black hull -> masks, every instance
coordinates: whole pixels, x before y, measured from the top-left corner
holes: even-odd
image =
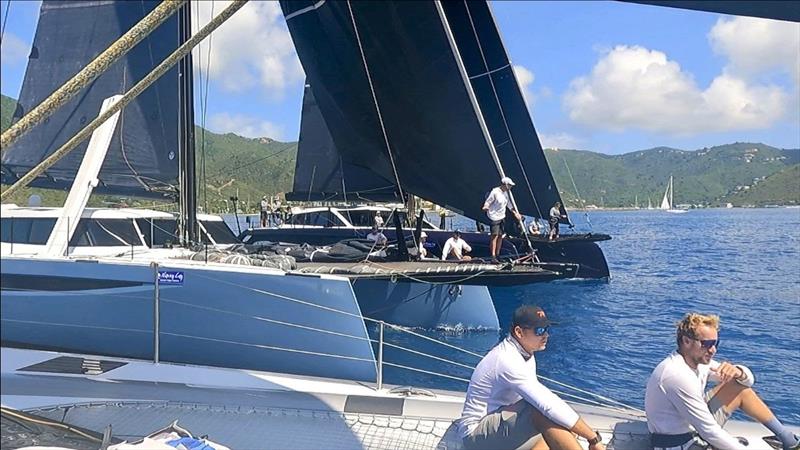
[[[609,278],[609,269],[604,255],[597,242],[609,240],[610,236],[602,234],[570,234],[553,241],[540,237],[531,238],[531,244],[542,262],[572,264],[579,266],[571,278]],[[313,245],[329,245],[342,240],[352,238],[364,238],[369,231],[368,229],[337,228],[259,228],[244,230],[240,236],[244,242],[250,244],[262,241],[300,243],[307,243]],[[489,246],[489,237],[488,233],[464,232],[462,237],[472,246],[472,257],[485,258],[490,257]],[[449,231],[433,230],[425,230],[432,255],[441,254],[441,249],[448,238],[453,234]],[[524,239],[510,238],[503,241],[502,257],[514,257],[522,255],[526,246]],[[395,229],[384,229],[384,233],[390,241],[396,241]],[[413,230],[404,230],[405,238],[410,238]]]

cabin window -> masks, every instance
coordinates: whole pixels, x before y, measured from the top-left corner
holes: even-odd
[[[54,227],[56,220],[55,218],[2,218],[0,221],[0,233],[2,242],[24,244],[45,245]]]
[[[335,216],[329,211],[324,211],[312,212],[297,214],[293,215],[288,221],[289,224],[294,225],[319,226],[327,227],[336,226],[343,226],[342,221]]]
[[[94,219],[82,218],[79,223],[70,242],[70,246],[122,246],[141,245],[141,240],[130,219]]]
[[[231,244],[240,243],[239,239],[235,236],[229,227],[222,221],[201,221],[202,225],[213,240],[218,244]],[[203,239],[204,243],[205,239]]]
[[[166,243],[176,244],[180,241],[177,228],[178,226],[176,219],[136,219],[136,222],[145,239],[145,244],[150,247],[163,247]]]

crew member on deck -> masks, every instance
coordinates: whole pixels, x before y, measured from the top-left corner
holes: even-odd
[[[419,243],[418,248],[418,254],[420,259],[426,259],[427,257],[427,249],[425,248],[425,244],[427,241],[427,233],[423,231],[422,231],[420,235]]]
[[[471,256],[465,254],[473,250],[465,240],[461,238],[461,230],[454,230],[452,237],[447,240],[444,246],[442,254],[442,260],[452,259],[461,260],[471,260]]]
[[[549,336],[550,322],[541,308],[530,305],[522,305],[515,310],[508,336],[491,350],[479,363],[470,379],[459,427],[465,449],[545,449],[582,450],[573,433],[589,441],[588,450],[605,450],[601,435],[596,432],[563,400],[539,381],[536,374],[536,362],[533,353],[545,349]],[[544,441],[536,442],[541,434]]]
[[[567,218],[566,214],[562,214],[561,209],[561,202],[556,202],[550,210],[549,213],[549,223],[550,227],[549,236],[549,240],[556,240],[559,236],[559,223],[561,219],[565,219]]]
[[[388,241],[387,237],[380,230],[377,225],[373,225],[371,232],[367,234],[366,238],[375,242],[377,247],[382,247],[386,245]]]
[[[515,184],[509,177],[502,177],[500,186],[496,187],[491,191],[482,208],[486,213],[491,225],[490,250],[492,262],[498,262],[498,258],[501,250],[503,237],[505,233],[504,228],[504,223],[506,215],[506,209],[510,208],[518,221],[521,220],[521,216],[516,210],[510,200],[509,192]]]
[[[777,435],[770,438],[784,449],[800,449],[800,441],[790,430],[786,429],[752,388],[755,380],[751,371],[745,366],[713,360],[719,345],[719,317],[715,315],[705,315],[689,313],[677,325],[677,350],[661,362],[655,369],[648,380],[645,397],[645,409],[653,448],[657,450],[669,449],[696,450],[706,449],[708,444],[719,450],[744,450],[748,448],[722,428],[734,411],[738,408]],[[719,383],[708,392],[704,392],[709,378]]]
[[[266,228],[268,226],[270,211],[270,203],[267,199],[267,195],[263,195],[260,204],[260,224],[262,228]]]

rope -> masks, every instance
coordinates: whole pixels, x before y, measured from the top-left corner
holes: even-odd
[[[402,199],[406,198],[405,197],[396,166],[391,148],[386,131],[381,112],[377,99],[373,83],[369,69],[356,23],[352,9],[351,1],[348,0],[347,3],[356,39],[368,82],[380,125],[382,133],[391,164],[397,187]]]
[[[469,379],[448,375],[426,370],[398,364],[388,362],[384,361],[383,364],[384,365],[404,369],[416,372],[428,374],[447,378],[469,383]]]
[[[20,414],[6,407],[0,407],[0,409],[3,413],[23,421],[60,428],[74,433],[96,442],[103,442],[103,440],[63,423],[53,421],[45,419],[35,419],[35,418]]]
[[[3,152],[7,151],[13,143],[36,125],[44,120],[98,77],[181,7],[185,0],[171,0],[162,2],[150,13],[135,25],[79,72],[3,133],[0,137],[0,146]],[[106,119],[117,112],[113,111]],[[99,123],[105,123],[105,119]]]
[[[384,342],[384,346],[395,348],[414,354],[437,360],[468,369],[472,370],[476,367],[450,360],[426,353],[414,350],[404,347],[397,345]],[[369,340],[372,342],[378,342],[373,340]]]
[[[20,188],[26,185],[85,140],[99,127],[138,96],[142,92],[159,78],[188,53],[195,46],[250,0],[235,0],[228,7],[163,61],[149,74],[123,95],[123,97],[91,122],[47,158],[0,194],[0,200],[5,200]],[[6,140],[12,142],[21,135],[21,130],[25,130],[20,120],[2,135],[2,150],[8,149]],[[42,114],[53,114],[52,105],[48,105],[47,110],[35,116],[32,110],[27,116],[32,116],[24,126],[31,127],[34,120],[40,121],[44,119]],[[167,4],[180,6],[183,0],[170,0],[162,3],[156,10]],[[71,91],[68,86],[64,85],[60,90]],[[11,131],[15,126],[19,126],[12,134]],[[67,100],[62,98],[62,104]]]
[[[385,322],[383,321],[384,325],[401,332],[407,333],[412,335],[444,346],[470,355],[478,358],[482,358],[485,356],[456,346],[445,342],[440,341],[410,330],[406,328],[400,326]],[[381,321],[365,317],[364,316],[364,320],[375,323],[381,323]]]
[[[206,60],[206,76],[205,83],[203,79],[202,60],[202,53],[198,52],[201,60],[199,65],[198,74],[200,79],[201,89],[205,89],[201,93],[201,162],[204,211],[208,212],[206,164],[206,142],[205,137],[208,100],[209,83],[210,79],[210,63],[213,35],[210,35],[208,43],[208,48]],[[214,18],[214,10],[215,2],[211,1],[211,7],[210,18]],[[199,8],[195,8],[197,19],[199,25]]]
[[[7,0],[6,9],[4,15],[4,17],[2,23],[2,27],[0,30],[0,46],[2,43],[2,41],[4,37],[4,34],[7,28],[7,21],[9,14],[11,0]]]
[[[579,193],[578,189],[566,160],[562,152],[561,157],[564,163],[571,181],[574,189],[578,198],[579,207],[583,206],[583,202]],[[585,217],[589,226],[590,230],[592,230],[592,226],[591,221],[589,217],[588,210],[584,205],[583,209]],[[557,150],[557,148],[553,150]]]

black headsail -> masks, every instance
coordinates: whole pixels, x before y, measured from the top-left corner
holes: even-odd
[[[306,75],[337,148],[345,162],[369,168],[388,180],[398,179],[403,189],[477,220],[486,220],[481,208],[486,192],[499,182],[499,169],[466,82],[439,5],[433,2],[350,2],[282,1],[281,6]]]
[[[154,197],[174,196],[177,190],[179,147],[178,127],[180,102],[187,102],[180,85],[176,66],[146,90],[122,111],[105,161],[99,176],[100,184],[94,192]],[[44,0],[41,11],[15,118],[19,118],[38,104],[157,6],[158,1],[66,1]],[[2,182],[10,183],[39,163],[98,115],[102,101],[112,95],[124,93],[178,47],[183,40],[179,30],[180,14],[167,20],[106,72],[31,132],[22,137],[2,157]],[[40,187],[69,189],[89,142],[85,142],[49,169],[31,185]]]
[[[506,175],[512,178],[517,184],[513,192],[516,205],[523,214],[538,217],[547,217],[550,207],[561,200],[556,184],[549,167],[500,34],[488,4],[484,1],[448,1],[442,3],[446,18],[451,29],[494,147]]]
[[[286,194],[286,200],[303,201],[339,201],[350,202],[354,201],[397,202],[402,200],[394,182],[381,177],[369,169],[344,162],[335,145],[317,104],[310,86],[306,85],[304,92],[300,134],[292,192]]]

